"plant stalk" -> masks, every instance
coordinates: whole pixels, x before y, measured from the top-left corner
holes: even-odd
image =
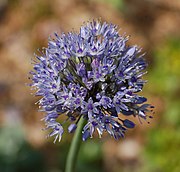
[[[78,124],[77,128],[74,134],[71,145],[70,146],[69,152],[67,158],[65,170],[65,172],[74,172],[78,154],[82,140],[82,130],[84,126],[85,122],[85,120],[82,115],[78,123]]]

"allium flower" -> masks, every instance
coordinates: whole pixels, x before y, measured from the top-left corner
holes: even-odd
[[[137,46],[127,46],[128,37],[124,37],[118,34],[117,26],[105,23],[95,20],[81,27],[79,33],[70,32],[66,34],[62,32],[61,37],[55,33],[55,38],[49,40],[48,46],[40,55],[36,55],[36,60],[34,65],[34,69],[31,73],[32,82],[31,86],[37,90],[36,95],[42,97],[39,101],[40,109],[45,112],[44,120],[46,125],[46,129],[50,129],[53,131],[48,136],[55,136],[55,143],[57,139],[60,141],[64,130],[62,125],[58,121],[59,116],[67,116],[65,121],[70,123],[68,130],[71,133],[76,130],[80,117],[85,118],[87,122],[82,131],[82,139],[85,140],[90,137],[93,137],[93,133],[97,131],[100,137],[105,131],[116,139],[123,137],[125,132],[128,128],[132,128],[136,125],[127,118],[132,115],[146,120],[148,116],[147,114],[153,106],[144,103],[148,100],[138,94],[142,89],[146,81],[142,80],[142,76],[146,73],[145,70],[147,65],[140,50]]]

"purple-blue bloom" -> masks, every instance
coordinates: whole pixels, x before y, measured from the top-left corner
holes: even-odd
[[[64,130],[63,123],[58,122],[61,115],[66,117],[65,122],[69,123],[68,131],[71,133],[75,131],[77,127],[80,117],[85,118],[87,122],[82,131],[82,141],[94,136],[93,135],[96,130],[100,138],[106,132],[116,139],[123,138],[126,130],[135,127],[135,123],[127,118],[132,116],[147,120],[147,113],[151,111],[152,105],[144,103],[148,100],[138,94],[142,89],[146,82],[141,78],[146,72],[144,71],[147,66],[140,49],[136,46],[127,46],[128,37],[122,36],[118,34],[117,26],[96,20],[94,20],[81,27],[79,33],[70,32],[66,34],[64,32],[59,36],[56,32],[54,38],[49,39],[48,46],[40,55],[36,55],[36,59],[34,65],[34,70],[30,72],[32,81],[31,86],[36,89],[36,95],[41,97],[39,103],[41,110],[45,112],[44,121],[47,129],[52,130],[49,136],[55,136],[54,143],[58,139],[60,142]]]

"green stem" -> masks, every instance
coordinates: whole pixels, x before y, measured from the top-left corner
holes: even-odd
[[[78,123],[78,126],[73,137],[73,138],[70,148],[67,159],[66,163],[65,172],[74,172],[75,170],[75,166],[79,150],[82,138],[81,139],[82,134],[82,130],[84,126],[85,120],[83,117],[81,117]]]

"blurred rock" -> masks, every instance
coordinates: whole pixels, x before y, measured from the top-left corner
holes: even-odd
[[[139,155],[141,150],[141,146],[142,147],[138,141],[134,139],[130,139],[126,138],[126,139],[121,141],[118,145],[117,150],[117,154],[118,158],[122,161],[128,161],[137,160],[139,159]]]
[[[103,158],[104,156],[103,161],[104,159],[105,172],[115,171],[116,167],[117,169],[118,160],[116,154],[117,156],[117,145],[118,143],[113,140],[109,140],[105,142],[104,141],[103,148],[104,155]]]
[[[40,147],[47,142],[46,136],[47,134],[46,132],[42,130],[42,126],[41,125],[36,123],[37,124],[32,125],[31,123],[31,125],[27,125],[25,129],[26,136],[26,140],[32,145],[34,146],[32,147]]]
[[[158,16],[157,20],[155,21],[153,29],[155,31],[151,33],[152,40],[157,40],[159,42],[165,40],[164,38],[166,37],[167,39],[168,35],[173,35],[171,36],[176,37],[180,36],[179,27],[180,29],[180,22],[177,21],[180,21],[180,10],[179,13],[175,12],[169,12],[163,13],[163,14]]]
[[[9,126],[13,126],[22,125],[22,120],[21,113],[17,107],[13,106],[10,106],[6,108],[3,115],[4,119],[4,121],[3,119],[5,125]]]
[[[32,32],[30,33],[31,37],[31,42],[32,40],[31,44],[33,48],[34,46],[36,49],[34,50],[35,52],[37,48],[39,48],[41,49],[42,44],[44,44],[44,46],[47,46],[47,41],[48,37],[54,36],[54,32],[56,32],[60,34],[62,30],[61,26],[60,25],[58,20],[52,19],[45,19],[47,20],[43,19],[45,20],[40,20],[38,23],[34,24],[33,29],[32,27]]]

